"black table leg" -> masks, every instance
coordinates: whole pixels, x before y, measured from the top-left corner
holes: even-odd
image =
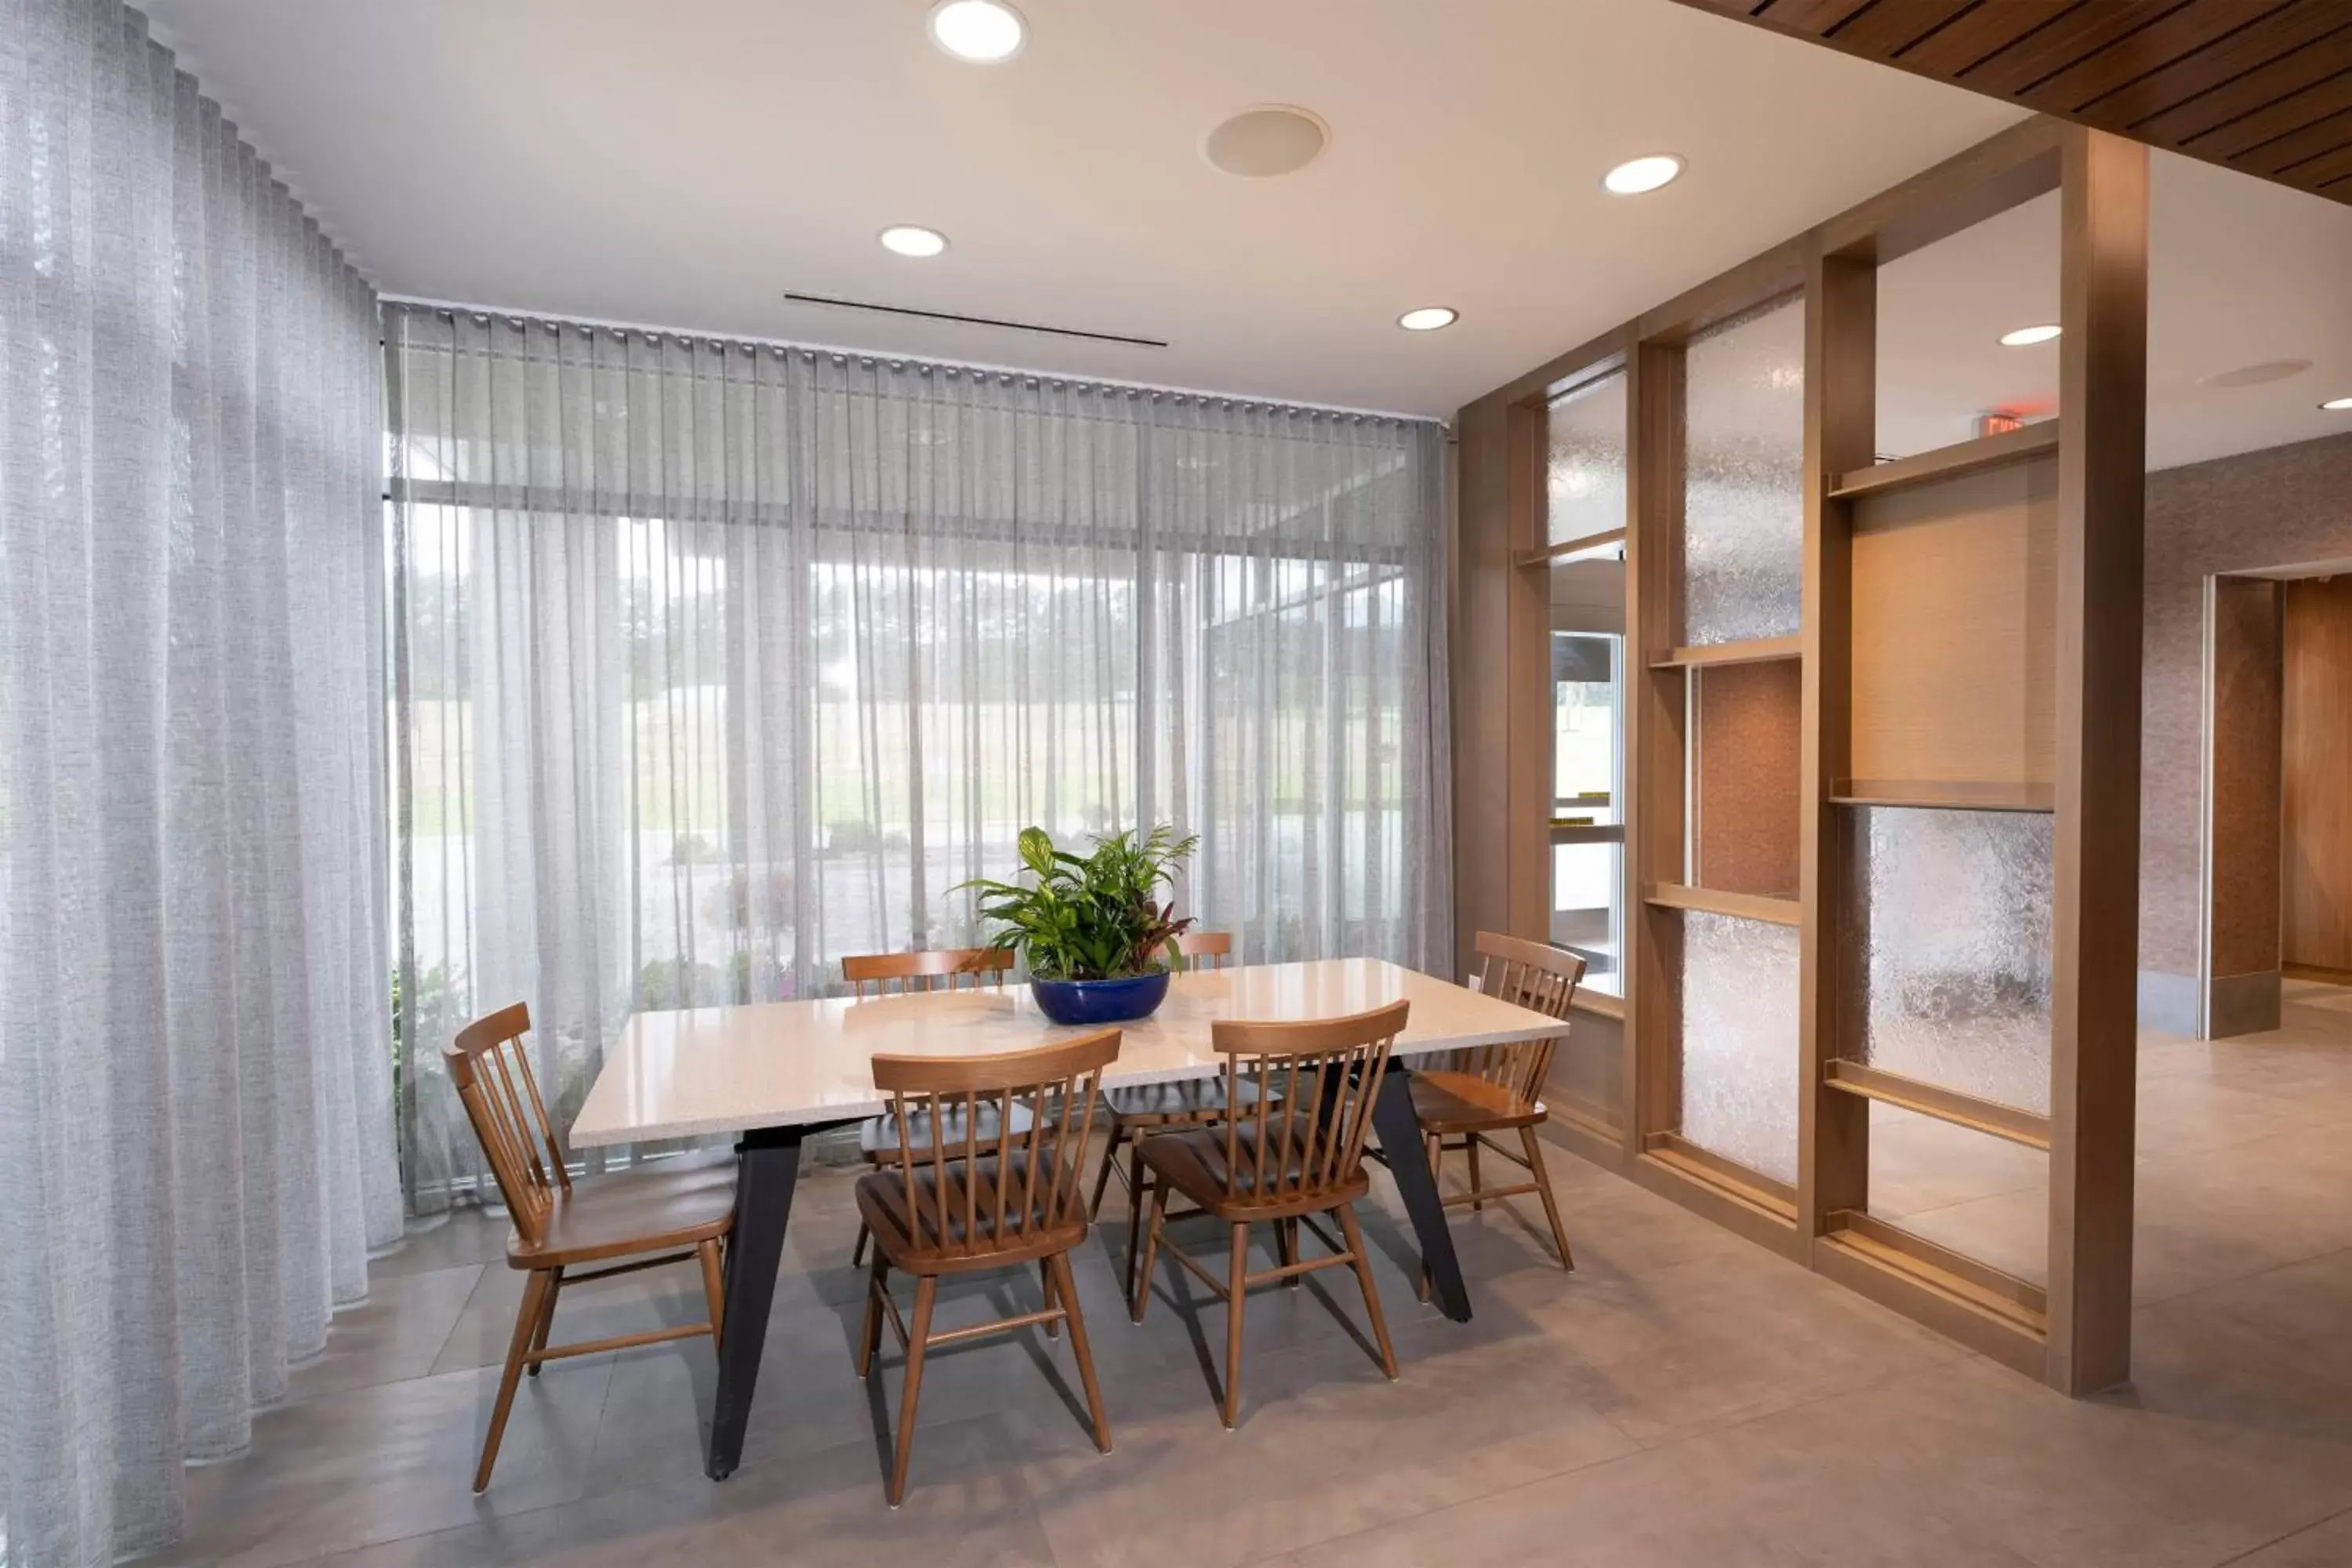
[[[731,1235],[725,1254],[722,1336],[706,1472],[712,1480],[725,1480],[738,1466],[754,1392],[800,1162],[803,1128],[752,1130],[738,1142],[739,1182]]]
[[[1472,1310],[1454,1248],[1451,1232],[1433,1174],[1429,1167],[1417,1119],[1410,1099],[1410,1071],[1392,1060],[1383,1076],[1371,1112],[1374,1131],[1415,1233],[1422,1257],[1432,1276],[1434,1300],[1447,1317],[1459,1322],[1471,1320]]]

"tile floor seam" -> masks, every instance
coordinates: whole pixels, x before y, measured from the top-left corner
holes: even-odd
[[[2268,1541],[2260,1543],[2245,1551],[2217,1561],[2210,1568],[2229,1568],[2230,1564],[2242,1563],[2274,1547],[2292,1541],[2335,1521],[2352,1514],[2352,1504],[2300,1525]]]

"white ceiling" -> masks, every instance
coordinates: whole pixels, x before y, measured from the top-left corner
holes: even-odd
[[[2151,154],[2147,466],[2156,469],[2352,430],[2352,415],[2320,411],[2320,401],[2352,395],[2352,207],[2160,151]],[[2058,319],[2060,212],[2054,193],[1890,265],[1880,271],[1879,450],[1902,455],[1967,438],[1978,411],[2050,412],[2057,403],[2058,346],[2004,348],[1997,341],[2004,331]],[[2201,379],[2263,362],[2310,360],[2311,370],[2262,385],[2231,388],[2200,385]]]
[[[1014,61],[989,68],[955,62],[928,43],[918,0],[142,0],[156,26],[382,289],[414,296],[1436,415],[2016,120],[2010,107],[1657,0],[1021,0],[1032,37]],[[1248,182],[1210,169],[1199,143],[1227,115],[1264,101],[1304,104],[1333,126],[1330,151],[1299,175]],[[785,304],[784,289],[1170,340],[1156,352]],[[1667,148],[1690,159],[1685,179],[1645,198],[1611,198],[1597,180],[1622,158]],[[908,221],[943,229],[953,248],[927,263],[886,255],[875,233]],[[1462,323],[1434,335],[1396,330],[1399,311],[1432,302],[1460,308]]]
[[[929,45],[916,0],[145,0],[156,26],[379,287],[395,294],[1436,416],[2018,119],[2011,107],[1658,0],[1021,0],[1032,37],[1009,65],[961,65]],[[2352,428],[2315,404],[2352,391],[2352,209],[2167,154],[2155,156],[2149,461],[2155,468]],[[2056,201],[2049,197],[1890,267],[1882,277],[1881,450],[1904,453],[1964,437],[1975,412],[2055,399],[2055,349],[2000,349],[2000,331],[2056,316]],[[1299,175],[1248,182],[1210,169],[1199,142],[1222,118],[1265,101],[1307,105],[1332,124],[1330,151]],[[1157,351],[787,304],[786,289],[1170,340]],[[1608,197],[1597,177],[1622,158],[1666,148],[1690,159],[1683,180],[1644,198]],[[2316,362],[2294,380],[2232,391],[2197,386],[2200,376],[2279,357]],[[954,242],[936,261],[890,257],[873,237],[902,221],[938,226]],[[1433,302],[1464,311],[1454,329],[1409,335],[1391,324],[1402,309]]]

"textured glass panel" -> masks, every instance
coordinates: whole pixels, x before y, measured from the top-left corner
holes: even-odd
[[[2041,1113],[2049,1106],[2052,978],[2053,817],[2044,814],[1880,807],[1853,809],[1852,873],[1857,891],[1844,972],[1859,978],[1861,995],[1845,998],[1850,1016],[1859,1013],[1859,1058],[1872,1066]]]
[[[1555,543],[1623,528],[1626,524],[1626,377],[1621,373],[1609,374],[1563,395],[1550,405],[1549,426],[1548,489],[1549,541]]]
[[[1790,926],[1694,911],[1683,918],[1681,1131],[1692,1143],[1788,1184],[1797,1181],[1799,1089],[1798,1029],[1799,931]]]
[[[1803,425],[1803,303],[1796,295],[1732,319],[1694,338],[1687,348],[1684,565],[1684,642],[1697,645],[1790,635],[1801,629]]]

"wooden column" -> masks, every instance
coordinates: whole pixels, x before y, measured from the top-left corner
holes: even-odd
[[[1629,355],[1628,601],[1624,646],[1627,672],[1625,815],[1629,897],[1626,911],[1625,1153],[1630,1160],[1643,1152],[1648,1134],[1671,1131],[1679,1125],[1678,984],[1681,933],[1680,915],[1643,901],[1645,888],[1684,880],[1685,670],[1654,668],[1654,658],[1681,639],[1680,562],[1684,471],[1684,348],[1678,343],[1643,342]]]
[[[1554,700],[1551,674],[1551,616],[1549,571],[1541,565],[1525,564],[1541,550],[1547,530],[1548,407],[1540,402],[1520,402],[1507,411],[1508,512],[1513,565],[1507,600],[1507,684],[1505,694],[1508,714],[1506,923],[1492,929],[1536,942],[1549,942],[1551,879],[1549,827],[1554,795],[1553,752]]]
[[[2067,1393],[2083,1394],[2123,1381],[2129,1373],[2133,1231],[2147,225],[2147,156],[2144,146],[2102,132],[2069,127],[2063,140],[2058,557],[2053,1001],[2047,1381]]]
[[[1513,582],[1508,492],[1508,403],[1496,394],[1462,408],[1456,421],[1457,497],[1449,631],[1449,675],[1453,738],[1457,973],[1467,973],[1475,931],[1508,928],[1508,711],[1503,692],[1509,672],[1507,634]]]
[[[1800,817],[1801,933],[1800,1049],[1803,1084],[1800,1104],[1799,1226],[1807,1241],[1822,1234],[1827,1215],[1867,1207],[1869,1102],[1830,1087],[1828,1064],[1841,1054],[1839,963],[1844,907],[1847,826],[1830,801],[1832,784],[1845,763],[1851,702],[1851,503],[1830,496],[1841,475],[1868,468],[1874,458],[1877,267],[1866,256],[1822,255],[1808,266],[1805,379],[1805,494]]]

